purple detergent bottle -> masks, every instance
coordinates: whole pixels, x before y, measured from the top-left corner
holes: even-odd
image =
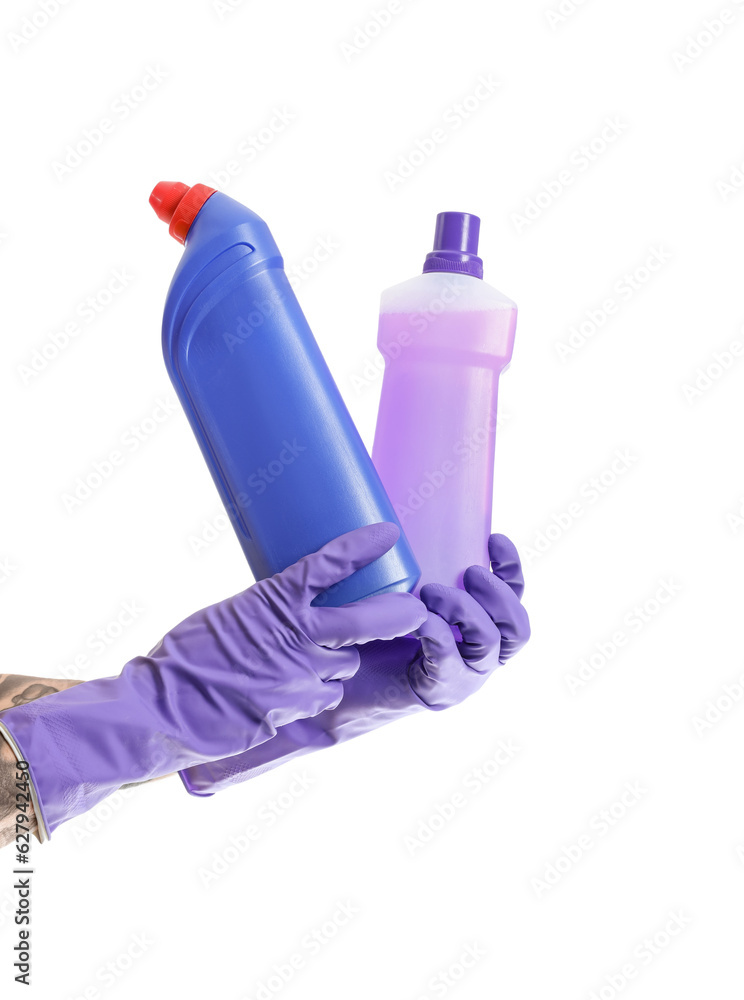
[[[517,316],[517,305],[482,280],[483,264],[478,255],[480,218],[466,213],[446,212],[437,216],[433,251],[427,255],[422,274],[382,292],[378,345],[386,362],[373,451],[374,462],[423,573],[419,585],[429,582],[461,587],[463,571],[471,564],[489,565],[487,546],[491,526],[497,405],[499,377],[511,361]]]

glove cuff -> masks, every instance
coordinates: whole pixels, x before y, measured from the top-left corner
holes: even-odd
[[[18,761],[25,761],[28,765],[29,788],[36,819],[40,840],[43,843],[49,840],[51,835],[45,812],[38,793],[38,781],[33,766],[29,761],[25,752],[17,740],[4,723],[2,715],[0,715],[0,733],[13,751]]]
[[[23,710],[37,706],[35,702],[0,712],[0,734],[4,737],[16,756],[17,761],[27,762],[31,797],[34,808],[41,843],[49,840],[53,830],[58,824],[53,822],[45,804],[56,800],[60,785],[54,761],[49,759],[48,754],[38,752],[36,736],[38,724],[37,717]],[[42,766],[37,768],[38,762],[43,762]],[[52,808],[52,815],[57,811]]]
[[[33,800],[42,840],[48,840],[59,825],[87,811],[128,782],[141,780],[167,773],[170,756],[161,745],[168,742],[168,734],[156,731],[155,721],[149,717],[147,704],[127,697],[126,684],[118,677],[96,679],[19,706],[0,711],[0,730],[18,758],[28,762],[30,780],[34,790]],[[182,757],[176,761],[182,766],[185,762]]]

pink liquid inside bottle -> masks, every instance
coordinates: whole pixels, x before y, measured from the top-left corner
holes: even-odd
[[[422,570],[420,584],[434,582],[461,587],[463,571],[471,564],[489,565],[487,543],[491,528],[499,376],[511,360],[517,316],[517,305],[482,280],[482,262],[478,256],[479,218],[468,214],[448,212],[438,215],[433,253],[428,254],[423,273],[382,293],[378,345],[386,362],[372,458]]]

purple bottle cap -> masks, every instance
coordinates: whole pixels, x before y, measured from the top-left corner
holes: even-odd
[[[433,251],[427,255],[423,269],[424,273],[434,271],[449,271],[468,274],[483,279],[483,261],[478,255],[478,247],[480,224],[480,218],[471,214],[459,212],[444,212],[437,215]]]

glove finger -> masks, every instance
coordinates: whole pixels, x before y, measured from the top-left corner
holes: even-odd
[[[420,638],[423,655],[421,667],[427,676],[440,682],[446,683],[447,676],[452,673],[453,669],[461,660],[456,641],[451,629],[447,622],[437,614],[431,613],[417,630],[416,635]]]
[[[278,732],[300,719],[313,718],[328,710],[336,709],[345,695],[343,683],[340,679],[332,679],[325,683],[316,682],[311,693],[307,689],[290,705],[285,705],[278,711],[270,709],[265,713],[265,717]]]
[[[358,671],[360,664],[360,654],[355,645],[340,649],[329,649],[324,651],[327,655],[322,656],[313,666],[318,677],[325,682],[324,687],[339,682],[348,681]]]
[[[341,680],[331,680],[322,686],[322,691],[319,697],[309,713],[305,712],[297,718],[311,718],[321,714],[322,712],[337,708],[344,696],[344,688]]]
[[[377,524],[367,525],[346,533],[328,542],[317,551],[302,558],[283,571],[280,575],[285,586],[299,598],[308,602],[318,594],[385,554],[398,540],[401,532],[394,523],[382,522]]]
[[[378,639],[388,640],[411,633],[427,618],[427,611],[423,603],[410,593],[389,593],[371,597],[335,608],[312,608],[306,618],[305,629],[310,638],[319,645],[333,649],[359,643],[365,643]]]
[[[507,582],[480,566],[471,566],[465,571],[463,582],[466,590],[486,612],[499,630],[502,636],[500,656],[502,662],[509,658],[525,645],[530,636],[530,627],[528,614],[512,588]]]
[[[417,632],[421,642],[421,655],[409,667],[409,682],[415,694],[430,709],[441,710],[462,702],[474,689],[474,680],[479,687],[484,679],[463,660],[449,624],[433,612]]]
[[[521,601],[525,586],[520,558],[514,543],[503,534],[492,534],[489,539],[488,547],[492,573],[507,583]]]
[[[421,590],[421,599],[428,608],[443,618],[449,625],[458,627],[463,639],[458,648],[463,660],[473,669],[477,669],[477,664],[499,653],[501,637],[495,623],[474,597],[460,589],[437,584],[426,584]]]

